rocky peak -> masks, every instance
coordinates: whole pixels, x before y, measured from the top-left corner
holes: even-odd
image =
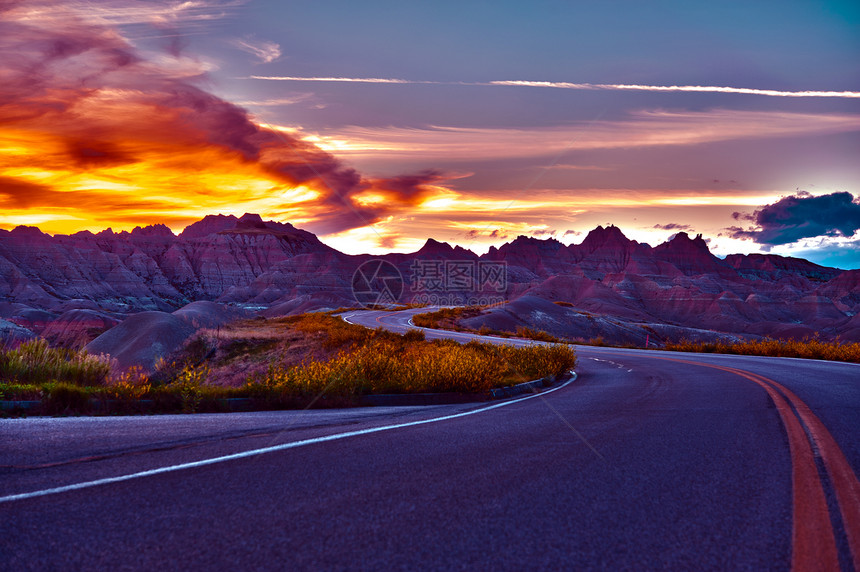
[[[453,254],[455,250],[448,242],[441,242],[431,238],[428,238],[423,246],[414,254],[422,256],[445,256]]]
[[[564,245],[554,238],[540,239],[523,235],[519,235],[514,241],[502,245],[498,250],[497,257],[508,259],[524,259],[533,258],[538,259],[548,257],[556,256],[560,249],[564,248]]]
[[[478,256],[470,250],[457,245],[453,246],[446,242],[442,242],[429,238],[421,248],[416,253],[404,255],[427,258],[445,258],[452,259],[456,258],[465,259],[473,259]]]
[[[19,225],[14,228],[10,233],[11,236],[18,238],[38,238],[48,236],[43,233],[39,228],[30,226],[23,225]]]
[[[583,242],[577,245],[577,249],[587,253],[591,253],[599,248],[607,247],[618,248],[626,248],[633,242],[624,235],[620,228],[613,225],[606,226],[605,228],[599,225],[589,233],[583,241]]]
[[[552,237],[544,238],[539,238],[522,235],[519,235],[516,239],[508,244],[512,247],[537,247],[546,250],[556,250],[563,246],[558,240]]]
[[[266,225],[259,214],[246,213],[241,217],[239,218],[235,226],[236,229],[267,229]]]
[[[221,230],[216,233],[221,236],[240,236],[260,238],[267,241],[267,237],[278,239],[281,243],[281,247],[287,249],[292,255],[308,252],[333,252],[335,251],[320,241],[313,233],[296,228],[291,224],[272,221],[264,221],[259,214],[246,213],[241,218],[237,219],[234,226]]]
[[[184,239],[202,238],[229,229],[235,228],[239,219],[232,215],[226,215],[218,214],[216,215],[206,215],[203,219],[192,224],[185,228],[179,236]]]
[[[712,273],[723,274],[732,274],[733,271],[730,266],[712,254],[701,234],[697,234],[692,240],[686,232],[679,232],[668,241],[661,244],[653,249],[655,257],[661,260],[671,263],[687,275],[696,275]]]
[[[171,230],[164,224],[157,224],[144,227],[137,226],[131,231],[130,235],[133,237],[152,237],[175,238],[175,236]]]
[[[657,247],[665,249],[672,248],[678,250],[692,251],[693,250],[706,252],[710,255],[710,252],[706,241],[702,238],[702,234],[698,234],[692,240],[686,232],[681,231],[674,235],[670,240]]]
[[[296,228],[292,224],[288,223],[284,223],[273,221],[265,221],[264,226],[268,229],[275,231],[287,233],[306,232]]]
[[[606,227],[598,226],[590,232],[580,244],[572,244],[566,248],[571,259],[579,264],[582,269],[596,273],[620,272],[628,265],[638,249],[647,248],[634,241],[628,239],[618,227],[611,225]]]

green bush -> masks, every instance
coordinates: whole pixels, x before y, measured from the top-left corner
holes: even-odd
[[[90,403],[91,391],[87,388],[65,383],[51,383],[43,386],[46,396],[44,404],[47,411],[54,414],[69,413],[84,413],[89,411],[90,407]]]

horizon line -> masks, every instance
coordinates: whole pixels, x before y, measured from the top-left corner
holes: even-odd
[[[653,245],[648,242],[641,242],[627,236],[621,227],[611,222],[605,225],[599,224],[587,232],[574,231],[570,229],[563,233],[550,234],[546,236],[539,236],[520,234],[513,238],[505,241],[498,246],[491,244],[490,248],[499,249],[503,246],[514,243],[518,238],[538,240],[554,240],[565,247],[578,246],[582,244],[590,234],[598,229],[605,230],[616,228],[630,242],[655,248],[661,244],[668,244],[680,234],[685,234],[690,241],[703,238],[703,233],[699,233],[692,229],[679,229],[658,245]],[[144,226],[138,225],[132,230],[115,231],[109,226],[97,232],[86,229],[69,234],[44,232],[36,225],[19,224],[10,230],[0,228],[0,233],[10,233],[19,228],[34,228],[43,234],[52,238],[59,236],[69,237],[79,233],[89,233],[94,236],[109,230],[113,235],[118,236],[125,233],[130,235],[136,229],[142,229],[158,226],[165,226],[175,238],[180,238],[181,233],[187,228],[209,216],[232,216],[237,219],[242,218],[235,215],[225,215],[218,213],[208,215],[183,227],[182,231],[176,231],[166,224],[155,222]],[[427,245],[429,241],[448,246],[451,250],[460,249],[465,250],[479,257],[484,256],[488,253],[481,254],[455,243],[437,239],[431,236],[427,237],[421,247],[414,251],[407,251],[390,250],[382,254],[361,253],[357,254],[349,254],[325,242],[317,233],[280,221],[269,219],[264,221],[278,224],[289,224],[295,229],[312,234],[321,243],[327,247],[347,256],[379,256],[416,254]],[[774,254],[767,252],[753,252],[745,254],[736,252],[722,255],[711,252],[710,247],[706,246],[711,255],[721,260],[733,255],[749,256],[754,254],[765,255],[774,255],[783,258],[798,258],[817,265],[844,271],[851,270],[837,266],[826,266],[807,259],[787,254]],[[566,244],[560,239],[570,234],[577,236],[584,235],[581,242]]]

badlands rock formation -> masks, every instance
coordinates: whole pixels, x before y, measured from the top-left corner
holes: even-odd
[[[682,233],[655,247],[629,240],[616,226],[597,227],[579,244],[565,245],[555,239],[520,237],[482,256],[431,239],[417,252],[379,257],[346,255],[327,246],[309,232],[249,214],[240,217],[211,214],[175,235],[162,224],[116,233],[110,230],[51,236],[29,226],[0,233],[0,335],[8,341],[39,334],[54,343],[109,353],[124,363],[151,362],[203,326],[209,328],[252,313],[269,317],[356,305],[351,288],[354,273],[362,263],[381,258],[398,267],[404,281],[402,303],[427,292],[414,291],[416,266],[435,261],[505,264],[506,288],[490,294],[509,301],[467,321],[469,326],[508,330],[525,325],[570,338],[603,338],[608,342],[643,344],[647,335],[654,344],[682,338],[706,339],[768,336],[797,338],[814,335],[860,342],[860,272],[823,267],[801,259],[759,254],[715,257],[703,239]],[[441,288],[433,292],[456,304],[485,293]]]

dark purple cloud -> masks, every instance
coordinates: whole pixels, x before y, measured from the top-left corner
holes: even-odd
[[[122,150],[115,143],[100,141],[91,141],[68,139],[66,143],[66,150],[68,157],[72,159],[76,165],[82,168],[121,165],[136,162],[137,158]]]
[[[473,240],[480,238],[484,236],[495,239],[506,239],[510,236],[503,231],[499,229],[495,229],[490,232],[485,234],[484,232],[477,230],[473,229],[464,234],[466,237]]]
[[[429,196],[432,190],[429,186],[441,184],[446,178],[443,174],[435,170],[426,170],[415,174],[398,176],[386,179],[381,179],[374,181],[374,190],[384,195],[389,200],[408,205],[415,205]]]
[[[689,231],[693,230],[690,225],[673,223],[669,223],[667,224],[657,224],[653,226],[653,228],[663,230]]]
[[[839,192],[818,196],[813,196],[807,192],[801,191],[795,195],[789,196],[755,211],[752,215],[737,212],[732,215],[737,220],[750,220],[755,226],[745,230],[738,227],[730,227],[730,235],[734,238],[749,238],[760,244],[772,246],[792,243],[801,239],[824,236],[837,236],[852,237],[860,227],[860,204],[850,192]]]

